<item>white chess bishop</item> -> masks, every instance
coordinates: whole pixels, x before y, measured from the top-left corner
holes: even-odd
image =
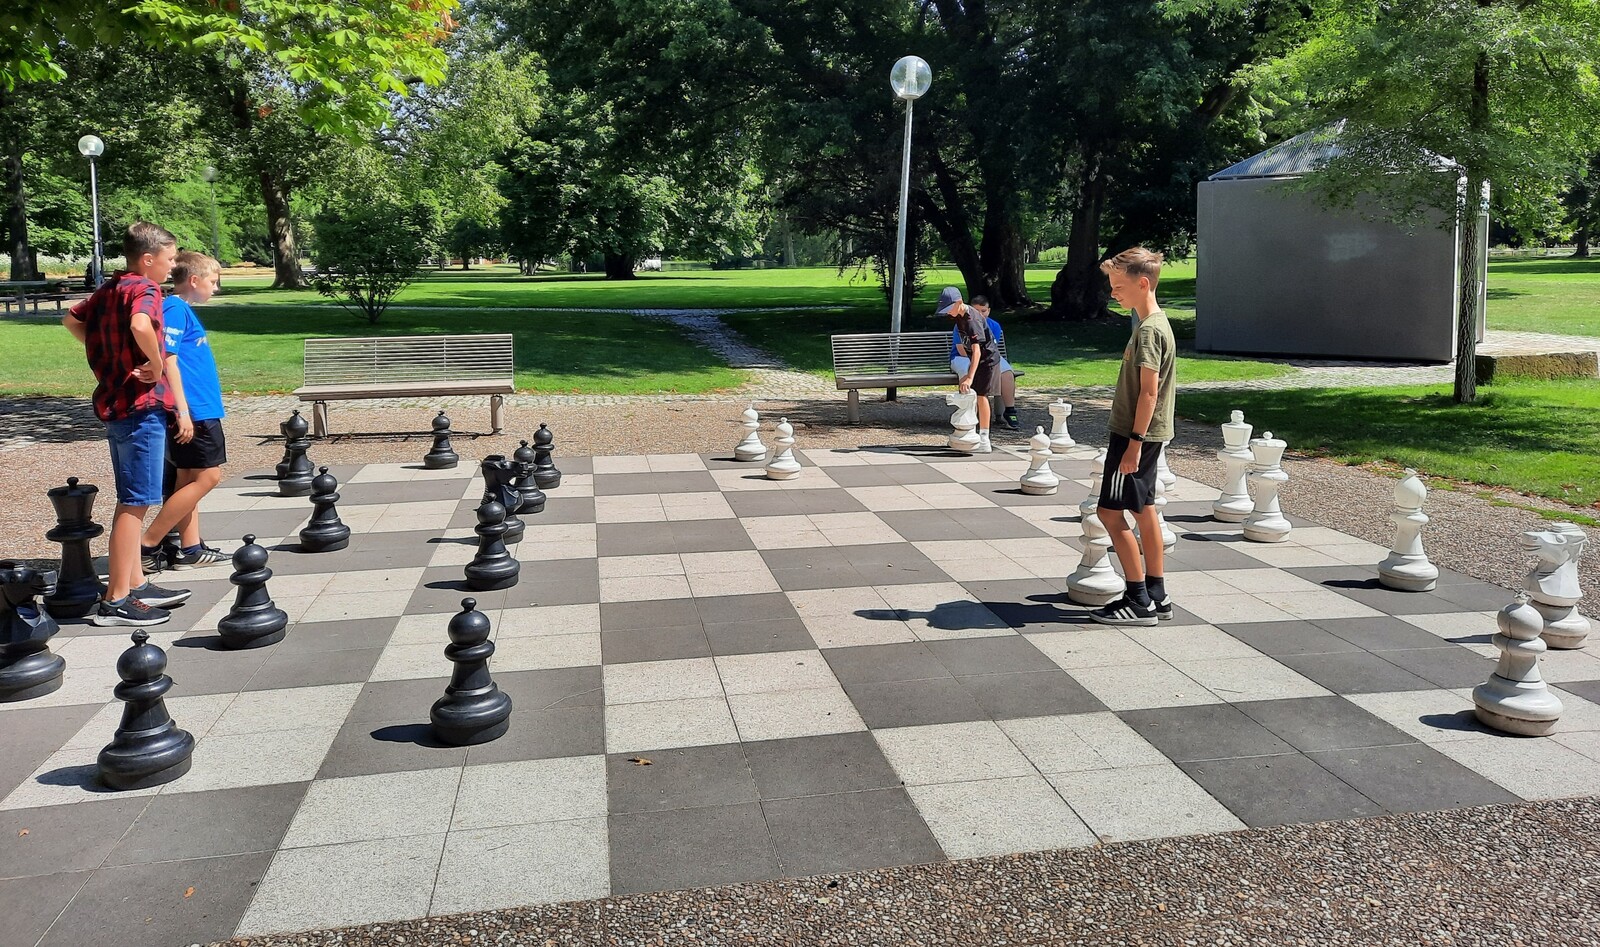
[[[1052,495],[1056,493],[1059,485],[1059,477],[1050,469],[1049,462],[1052,456],[1050,437],[1044,432],[1043,427],[1036,427],[1036,433],[1030,440],[1030,466],[1020,479],[1020,488],[1023,493],[1030,495]]]
[[[976,452],[981,442],[981,438],[977,432],[978,418],[976,411],[978,393],[969,390],[967,393],[953,392],[947,394],[945,401],[956,409],[949,420],[954,431],[949,438],[948,445],[953,450],[969,453]]]
[[[1420,532],[1430,519],[1422,510],[1428,490],[1414,469],[1407,468],[1403,479],[1396,486],[1394,492],[1394,510],[1389,517],[1395,528],[1390,554],[1378,565],[1380,583],[1387,587],[1404,591],[1431,591],[1437,586],[1438,569],[1427,559]]]
[[[742,413],[742,425],[747,433],[736,447],[734,452],[736,460],[746,462],[756,462],[764,460],[767,455],[767,449],[760,439],[759,435],[760,419],[753,403]]]
[[[1254,507],[1247,489],[1247,473],[1253,460],[1249,444],[1253,427],[1245,422],[1243,411],[1232,410],[1229,422],[1223,425],[1224,447],[1217,452],[1217,457],[1225,464],[1226,471],[1219,497],[1213,502],[1213,517],[1220,522],[1243,523]]]
[[[1490,640],[1502,653],[1496,668],[1488,680],[1473,689],[1476,717],[1487,726],[1514,734],[1538,736],[1551,734],[1564,708],[1559,699],[1550,691],[1539,672],[1538,663],[1547,646],[1540,636],[1544,629],[1544,617],[1530,602],[1528,592],[1519,592],[1516,601],[1502,609],[1497,616],[1498,632]]]
[[[766,468],[766,477],[773,480],[790,480],[796,478],[803,469],[793,455],[795,440],[793,427],[784,416],[776,427],[775,455]]]
[[[1560,522],[1545,530],[1530,530],[1522,534],[1522,545],[1525,551],[1537,557],[1537,562],[1524,581],[1524,588],[1531,594],[1532,606],[1543,616],[1543,640],[1553,648],[1572,649],[1584,647],[1591,623],[1576,608],[1583,595],[1579,583],[1579,561],[1587,543],[1587,534],[1574,523]]]
[[[1049,438],[1051,451],[1062,452],[1076,445],[1068,430],[1068,420],[1072,413],[1072,405],[1063,399],[1058,399],[1047,407],[1052,420],[1052,426]]]
[[[1126,591],[1126,583],[1113,567],[1111,560],[1112,545],[1108,534],[1097,514],[1099,494],[1107,452],[1102,449],[1094,460],[1094,471],[1089,493],[1079,505],[1082,529],[1083,554],[1078,566],[1067,578],[1069,600],[1079,604],[1097,606],[1108,604]]]
[[[1287,442],[1274,438],[1269,430],[1264,436],[1250,441],[1252,466],[1247,478],[1255,489],[1256,498],[1255,505],[1243,524],[1243,535],[1247,540],[1266,543],[1283,542],[1291,532],[1291,525],[1281,511],[1279,492],[1289,478],[1280,465]]]

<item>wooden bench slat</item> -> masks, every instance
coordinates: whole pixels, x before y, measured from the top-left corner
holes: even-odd
[[[326,406],[327,401],[429,396],[441,394],[491,395],[491,418],[495,432],[501,430],[501,396],[515,392],[513,338],[509,333],[459,335],[305,339],[304,344],[304,384],[294,392],[302,401],[314,401],[313,415],[317,435],[325,432]]]

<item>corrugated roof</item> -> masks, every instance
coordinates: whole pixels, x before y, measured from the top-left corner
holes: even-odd
[[[1286,177],[1302,176],[1316,170],[1328,159],[1338,154],[1337,136],[1344,123],[1338,123],[1301,134],[1213,174],[1207,180]]]

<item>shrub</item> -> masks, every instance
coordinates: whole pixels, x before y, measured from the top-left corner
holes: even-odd
[[[316,271],[309,281],[321,295],[338,300],[345,308],[359,311],[371,325],[377,322],[396,294],[413,280],[418,266],[431,247],[430,209],[379,198],[365,201],[342,201],[325,206],[313,219],[316,236]]]

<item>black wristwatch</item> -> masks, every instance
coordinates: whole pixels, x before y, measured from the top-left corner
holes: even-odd
[[[1143,443],[1145,439],[1144,435],[1139,434],[1130,432],[1130,438],[1135,441]]]

